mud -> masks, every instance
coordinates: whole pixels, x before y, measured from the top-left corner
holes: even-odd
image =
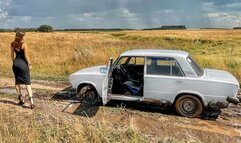
[[[36,81],[32,84],[36,108],[33,110],[29,109],[29,104],[27,101],[27,96],[25,97],[26,103],[23,107],[18,106],[17,103],[16,97],[12,96],[0,96],[0,108],[14,107],[25,112],[42,112],[46,114],[60,114],[64,116],[70,116],[74,118],[90,118],[90,120],[103,121],[103,120],[111,123],[117,127],[125,125],[134,126],[138,131],[152,135],[161,139],[166,137],[184,139],[193,138],[195,143],[199,141],[204,142],[219,142],[224,143],[228,142],[237,143],[241,142],[241,104],[235,105],[230,105],[228,109],[223,109],[221,113],[215,121],[200,119],[192,119],[183,117],[179,117],[171,107],[162,107],[150,104],[127,102],[112,101],[106,106],[94,106],[76,101],[75,95],[75,91],[70,88],[68,84],[48,82],[41,81],[41,82]],[[7,78],[1,79],[0,84],[0,95],[3,93],[14,94],[15,92],[12,79]]]

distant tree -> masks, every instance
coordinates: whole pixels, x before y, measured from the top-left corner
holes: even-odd
[[[213,30],[227,30],[231,28],[222,28],[208,27],[203,27],[205,28],[199,28],[202,30],[206,30],[204,29],[210,30],[208,29]]]
[[[53,27],[49,25],[42,25],[38,28],[36,29],[40,32],[53,32]]]
[[[14,28],[13,32],[14,30],[14,32],[21,31],[21,28]]]
[[[187,28],[183,25],[165,25],[163,26],[159,29],[168,30],[174,30],[181,29],[185,29]]]
[[[241,29],[241,27],[233,27],[233,29]]]
[[[0,32],[12,32],[12,29],[0,29]]]
[[[84,31],[88,32],[89,31],[93,32],[94,30],[94,32],[101,31],[118,31],[131,30],[135,30],[135,29],[121,28],[112,28],[106,29],[108,28],[104,29],[106,28],[92,28],[88,29],[56,29],[53,31]]]
[[[183,25],[164,25],[164,26],[152,28],[142,29],[145,30],[180,30],[178,29],[183,30],[184,30],[187,28]]]

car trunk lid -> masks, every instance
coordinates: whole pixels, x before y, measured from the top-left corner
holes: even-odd
[[[239,83],[235,77],[230,73],[225,71],[220,70],[208,69],[204,69],[206,73],[206,78],[210,80],[220,81],[225,82],[231,83],[239,85]]]

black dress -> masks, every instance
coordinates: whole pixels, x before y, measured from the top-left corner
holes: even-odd
[[[24,55],[24,49],[21,49],[18,51],[14,49],[14,51],[16,55],[15,59],[14,59],[12,68],[14,73],[15,79],[15,84],[21,84],[30,85],[31,83],[30,78],[30,74],[28,65]]]

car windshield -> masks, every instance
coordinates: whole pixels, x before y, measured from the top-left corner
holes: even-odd
[[[189,55],[187,58],[188,63],[190,64],[194,71],[197,75],[198,76],[200,77],[201,76],[204,74],[204,70],[193,60]]]

